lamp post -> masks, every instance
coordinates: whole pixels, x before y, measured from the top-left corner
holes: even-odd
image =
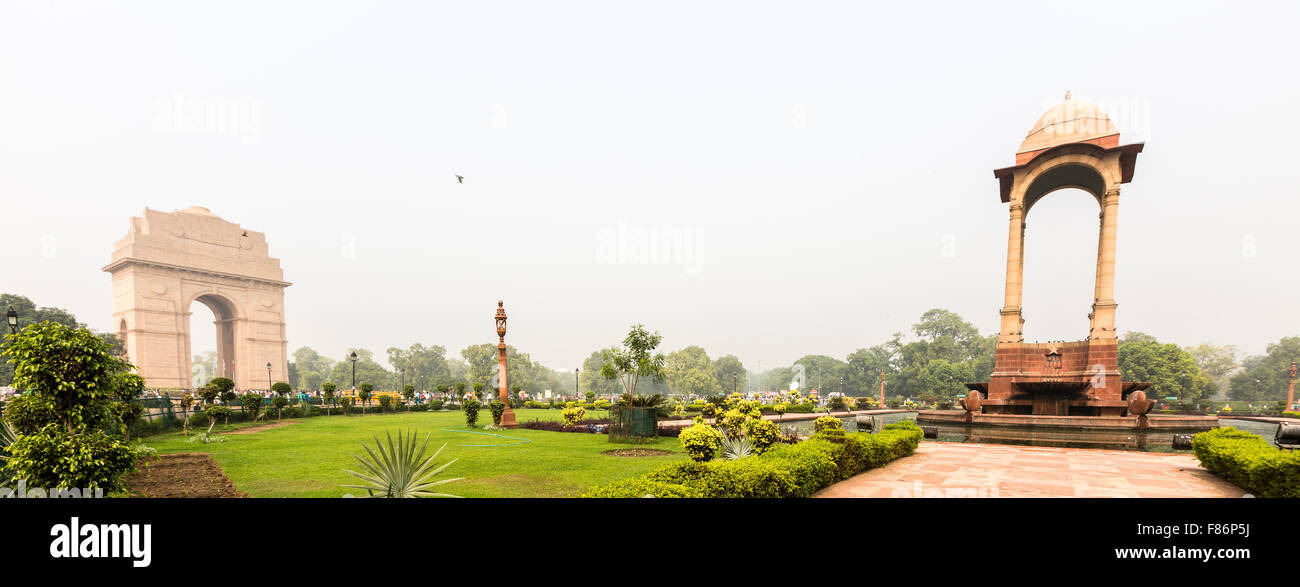
[[[8,325],[12,335],[16,335],[18,323],[18,313],[10,306],[7,311],[6,316]]]
[[[357,388],[356,387],[356,364],[358,357],[355,351],[350,354],[349,359],[352,364],[352,391],[355,392]]]
[[[579,377],[580,367],[579,368],[575,368],[574,372],[575,376],[575,394],[573,395],[578,398],[580,385],[579,381]]]
[[[517,428],[517,421],[509,403],[507,373],[507,349],[504,339],[507,329],[507,316],[503,307],[503,301],[499,300],[495,316],[496,330],[499,336],[498,352],[499,358],[498,372],[499,388],[499,399],[505,406],[501,417],[500,426],[508,429]]]

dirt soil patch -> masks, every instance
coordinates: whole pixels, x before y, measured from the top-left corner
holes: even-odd
[[[601,454],[623,457],[634,457],[661,456],[673,454],[669,451],[654,449],[647,449],[638,448],[634,449],[619,449],[606,451]]]
[[[247,434],[259,432],[265,430],[291,425],[296,423],[296,421],[288,421],[272,422],[265,424],[261,424],[219,433],[221,434],[230,435]]]
[[[143,460],[138,465],[138,471],[130,475],[125,482],[128,493],[133,497],[166,498],[211,498],[248,497],[243,493],[238,491],[210,455],[201,453],[185,453],[165,455]]]

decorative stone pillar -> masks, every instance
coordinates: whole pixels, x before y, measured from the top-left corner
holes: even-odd
[[[507,372],[507,349],[504,339],[506,332],[507,317],[503,307],[503,301],[499,300],[495,317],[497,332],[499,336],[498,352],[499,358],[498,372],[499,386],[499,399],[505,406],[499,425],[504,428],[512,429],[518,426],[515,415],[510,405]]]
[[[1096,285],[1090,337],[1093,340],[1114,340],[1118,337],[1115,328],[1115,313],[1117,304],[1114,298],[1114,286],[1118,216],[1119,188],[1112,188],[1105,192],[1102,203],[1101,229],[1099,239],[1099,251],[1097,263]]]
[[[1023,257],[1025,224],[1023,203],[1014,199],[1010,206],[1010,214],[1004,306],[1001,311],[1001,329],[998,344],[1015,343],[1023,341],[1022,330]]]

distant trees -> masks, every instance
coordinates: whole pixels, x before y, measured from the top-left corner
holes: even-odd
[[[40,307],[24,296],[13,294],[0,294],[0,312],[6,312],[11,306],[18,316],[19,326],[23,327],[45,321],[56,323],[74,329],[86,329],[86,325],[79,322],[73,314],[61,308],[49,307]],[[125,347],[123,342],[115,333],[103,332],[94,332],[94,336],[106,343],[108,355],[121,358],[125,355]],[[14,365],[6,360],[0,360],[0,386],[10,386],[14,378]],[[0,353],[8,344],[4,337],[0,335]],[[0,324],[3,329],[3,334],[8,334],[7,326]]]
[[[1189,352],[1175,344],[1163,344],[1148,335],[1122,338],[1118,351],[1119,369],[1125,380],[1132,381],[1149,382],[1153,384],[1147,395],[1154,398],[1176,397],[1182,400],[1194,400],[1211,398],[1216,391],[1212,378],[1203,372],[1195,359]]]
[[[1284,337],[1278,342],[1267,346],[1265,355],[1247,357],[1242,362],[1240,371],[1230,377],[1228,394],[1230,399],[1241,401],[1270,401],[1285,400],[1289,376],[1289,366],[1291,362],[1300,359],[1300,336],[1296,337]]]
[[[670,353],[666,356],[662,370],[663,376],[673,393],[703,396],[716,395],[724,389],[719,383],[716,372],[709,357],[703,348],[698,346],[689,346]],[[621,349],[610,349],[608,359],[603,364],[615,363],[617,353],[626,352]],[[650,342],[649,338],[643,342]],[[643,328],[640,332],[645,333]]]

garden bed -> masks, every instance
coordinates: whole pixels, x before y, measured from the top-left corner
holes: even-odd
[[[127,492],[131,497],[166,498],[186,497],[191,498],[234,498],[247,496],[235,489],[232,483],[210,455],[201,453],[180,453],[160,456],[141,461],[138,466],[138,471],[128,476],[125,481]]]
[[[672,454],[670,451],[654,449],[648,449],[637,448],[633,449],[619,449],[606,451],[601,454],[619,457],[635,457],[658,456],[663,456]]]

